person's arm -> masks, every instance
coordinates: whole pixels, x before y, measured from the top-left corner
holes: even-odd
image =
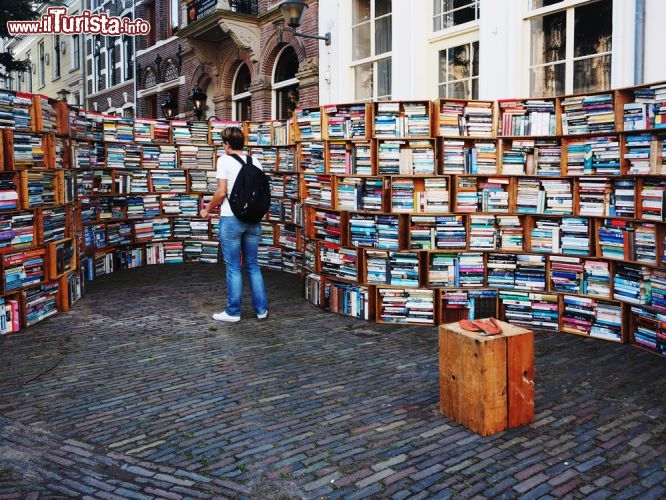
[[[228,182],[227,179],[217,179],[217,189],[213,197],[206,207],[200,211],[200,216],[203,218],[207,218],[212,210],[213,210],[226,198],[227,194],[227,186]]]

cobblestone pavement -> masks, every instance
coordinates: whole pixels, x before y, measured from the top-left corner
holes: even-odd
[[[532,425],[482,438],[438,414],[437,333],[434,328],[382,326],[331,315],[301,300],[298,278],[279,273],[266,273],[271,308],[269,320],[257,321],[246,304],[243,322],[225,326],[209,318],[223,304],[222,270],[216,267],[191,265],[142,269],[120,273],[92,282],[86,296],[70,313],[57,316],[18,335],[0,338],[0,498],[48,498],[79,495],[91,498],[202,498],[210,496],[260,498],[364,497],[413,498],[460,496],[517,497],[665,498],[666,492],[666,434],[665,430],[666,362],[635,348],[564,335],[538,335],[536,342],[536,421]]]

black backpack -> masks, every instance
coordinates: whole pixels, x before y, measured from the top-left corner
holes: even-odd
[[[243,165],[237,176],[232,190],[228,197],[230,207],[235,216],[240,220],[247,223],[255,223],[260,222],[269,209],[271,196],[269,179],[267,175],[259,168],[253,165],[251,156],[247,154],[247,163],[242,160],[237,154],[229,155]]]

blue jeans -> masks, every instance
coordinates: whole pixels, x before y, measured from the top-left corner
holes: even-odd
[[[257,314],[263,314],[267,312],[267,299],[262,275],[258,263],[258,249],[261,237],[261,223],[251,224],[243,222],[233,216],[221,216],[220,221],[220,236],[223,255],[226,264],[227,300],[226,313],[230,316],[239,317],[241,310],[242,289],[241,250],[243,257],[243,263],[249,278],[252,292],[252,303]]]

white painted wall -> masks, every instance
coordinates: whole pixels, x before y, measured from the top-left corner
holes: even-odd
[[[528,0],[481,0],[481,18],[478,22],[435,33],[433,29],[433,0],[393,0],[393,99],[433,99],[437,97],[438,69],[438,55],[440,50],[477,40],[480,44],[480,70],[479,99],[497,99],[511,97],[529,97],[529,60],[530,24],[526,17],[528,13]],[[354,76],[352,68],[351,13],[352,0],[324,0],[319,3],[321,33],[331,30],[333,42],[330,47],[320,46],[320,100],[322,104],[354,102]],[[634,40],[635,0],[613,0],[613,43],[611,83],[614,88],[634,85]],[[663,42],[664,21],[666,21],[666,0],[646,0],[645,82],[666,80],[666,53]],[[575,5],[585,0],[564,0],[563,5]]]
[[[646,82],[661,81],[666,80],[666,48],[664,42],[666,19],[666,1],[662,0],[646,0],[645,66],[644,78]]]

